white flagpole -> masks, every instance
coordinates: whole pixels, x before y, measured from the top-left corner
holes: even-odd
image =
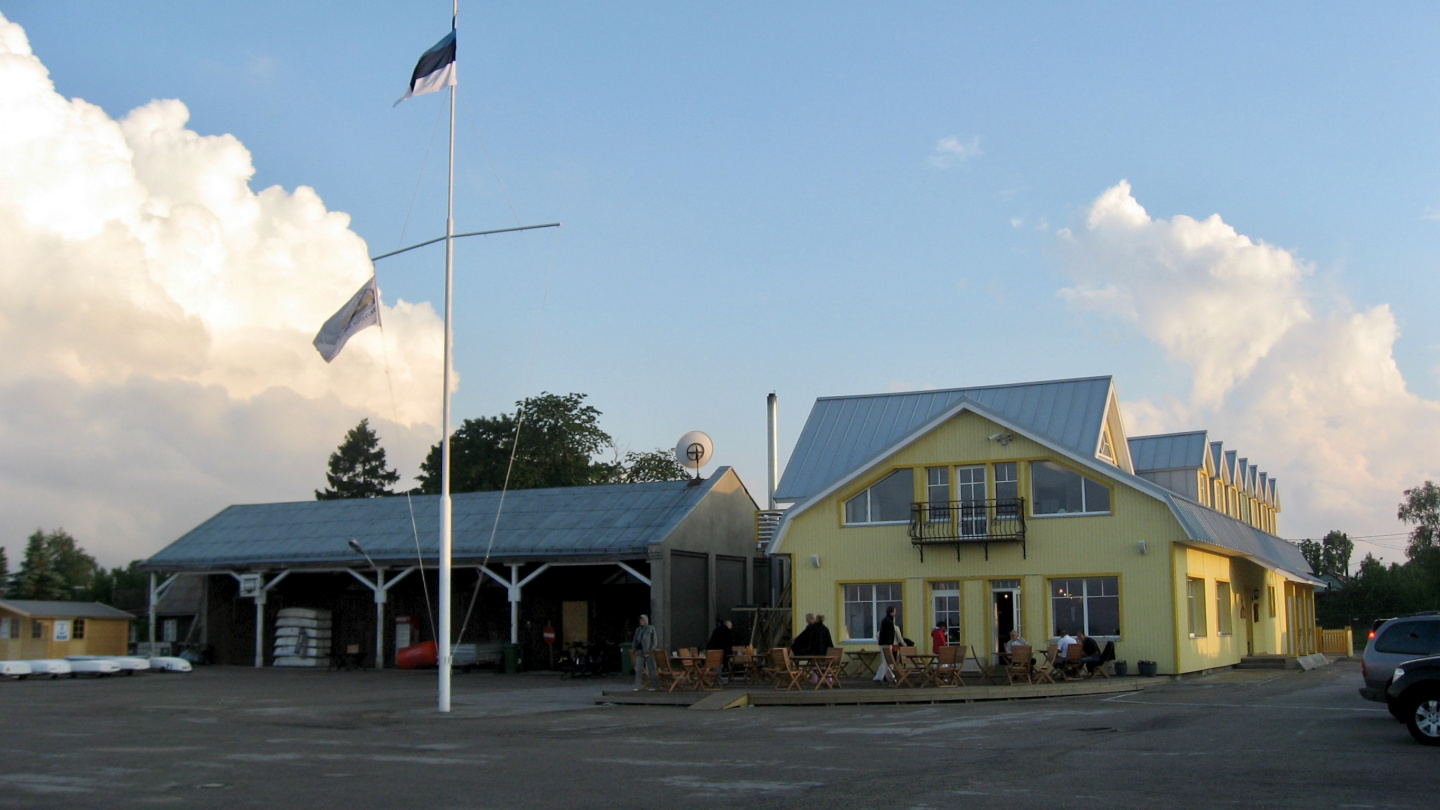
[[[452,326],[453,254],[454,226],[453,211],[455,118],[457,85],[453,83],[450,87],[449,164],[445,250],[445,304],[441,474],[439,565],[438,662],[439,666],[438,709],[442,714],[451,711],[451,636],[452,514],[450,488],[450,416],[453,331]],[[452,31],[456,28],[458,21],[458,0],[453,0]]]

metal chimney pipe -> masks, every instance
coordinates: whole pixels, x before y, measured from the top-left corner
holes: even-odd
[[[767,493],[769,510],[775,510],[777,506],[774,496],[777,488],[778,478],[778,439],[777,396],[772,391],[767,398],[767,427],[768,451],[767,462],[768,482]]]

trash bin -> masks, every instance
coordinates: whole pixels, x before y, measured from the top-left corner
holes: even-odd
[[[508,643],[503,646],[503,658],[504,672],[507,674],[514,674],[518,672],[520,668],[520,648],[518,644]]]
[[[621,675],[632,675],[635,669],[632,656],[633,652],[633,643],[629,642],[620,643]]]

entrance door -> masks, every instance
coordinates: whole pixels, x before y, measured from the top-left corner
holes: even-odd
[[[992,653],[1000,653],[1004,651],[1004,645],[1009,639],[1010,631],[1021,627],[1020,588],[1019,580],[995,580],[991,582],[993,618]]]

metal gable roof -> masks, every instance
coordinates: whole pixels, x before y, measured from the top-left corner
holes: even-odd
[[[506,492],[502,515],[490,544],[501,492],[460,493],[452,496],[452,558],[524,558],[645,556],[650,544],[662,542],[726,474],[734,475],[730,467],[722,467],[697,487],[682,481],[521,490]],[[399,497],[243,505],[231,506],[195,528],[147,560],[144,567],[157,570],[197,569],[275,564],[316,565],[348,565],[360,559],[348,544],[354,538],[376,562],[413,563],[417,556],[416,537],[425,560],[438,559],[439,495]]]
[[[1133,467],[1137,473],[1173,469],[1202,469],[1206,466],[1207,436],[1206,430],[1189,432],[1131,437],[1129,443]]]
[[[1110,376],[930,391],[823,398],[817,400],[796,443],[775,496],[778,501],[798,501],[808,498],[866,463],[967,399],[979,404],[1011,422],[1085,457],[1095,457],[1112,383]]]
[[[51,618],[86,618],[131,620],[135,618],[132,614],[98,602],[53,601],[47,600],[0,600],[0,608],[6,609],[26,617]]]
[[[1262,563],[1282,569],[1313,582],[1312,571],[1300,550],[1293,544],[1184,498],[1172,496],[1170,500],[1173,512],[1190,538],[1232,550],[1251,557]]]

